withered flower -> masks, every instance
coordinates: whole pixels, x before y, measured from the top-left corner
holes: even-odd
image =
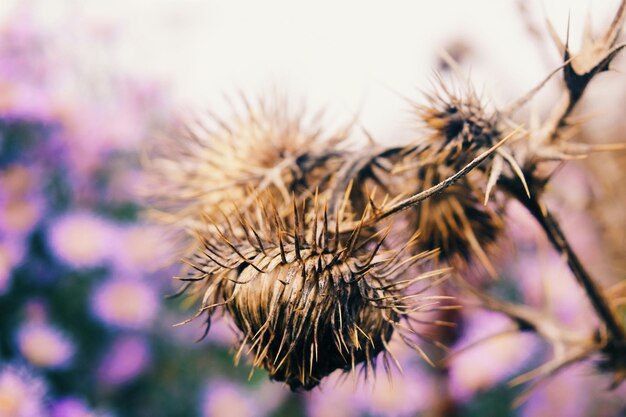
[[[230,102],[233,115],[228,122],[213,114],[195,119],[173,134],[154,144],[154,151],[146,163],[149,174],[145,192],[151,206],[159,211],[157,217],[161,221],[194,227],[201,223],[202,212],[213,216],[233,210],[231,202],[235,201],[241,210],[252,204],[258,195],[265,194],[288,199],[292,193],[312,193],[316,187],[322,188],[340,163],[341,153],[337,148],[347,135],[349,128],[343,128],[331,135],[326,135],[320,125],[321,113],[308,117],[304,108],[298,109],[277,93],[267,98],[252,102],[243,95],[238,102]]]
[[[489,202],[490,195],[501,175],[511,173],[519,178],[526,188],[524,176],[508,145],[503,145],[496,150],[492,159],[441,192],[424,201],[410,212],[415,226],[422,234],[421,249],[440,248],[440,259],[458,266],[464,266],[476,259],[493,277],[495,273],[488,256],[488,248],[493,245],[503,229],[504,221],[500,216],[501,202]],[[471,160],[501,140],[503,131],[508,130],[497,111],[487,109],[470,85],[462,94],[456,94],[440,79],[439,90],[428,96],[429,105],[416,106],[419,116],[425,124],[427,134],[416,143],[407,149],[405,158],[396,169],[415,181],[415,192],[428,189],[457,172]]]
[[[511,122],[496,110],[487,108],[470,84],[459,94],[453,93],[443,80],[439,79],[439,89],[434,93],[427,96],[429,105],[415,105],[419,116],[425,124],[430,133],[426,138],[419,141],[414,152],[422,158],[426,157],[428,161],[421,161],[420,165],[429,162],[446,165],[457,171],[470,160],[499,141],[505,132],[511,131]],[[485,174],[484,189],[484,203],[486,204],[494,187],[503,174],[518,178],[529,196],[530,192],[523,171],[515,156],[511,147],[507,144],[498,148],[490,162],[476,170]],[[513,134],[519,131],[519,127],[507,134]]]
[[[259,202],[255,214],[239,214],[236,222],[227,220],[222,226],[209,219],[205,228],[196,232],[200,248],[188,260],[189,274],[180,278],[185,282],[182,290],[202,300],[196,315],[185,322],[205,314],[208,322],[217,309],[229,314],[242,335],[237,358],[246,347],[253,356],[253,365],[265,368],[272,379],[285,382],[294,390],[308,390],[318,385],[323,377],[338,369],[348,371],[363,363],[365,372],[376,364],[376,356],[383,351],[384,368],[389,369],[388,342],[394,331],[408,344],[425,356],[415,339],[424,335],[415,331],[414,324],[427,321],[428,312],[438,309],[440,300],[446,298],[430,294],[427,290],[445,278],[445,271],[439,270],[421,274],[416,272],[417,266],[430,263],[434,252],[425,252],[412,256],[404,256],[413,241],[398,249],[386,248],[384,232],[371,233],[363,224],[346,234],[339,232],[341,215],[330,218],[326,208],[321,209],[317,195],[312,203],[309,199],[302,209],[294,202],[291,215],[281,217],[276,208],[268,209]]]
[[[469,175],[447,188],[443,192],[425,200],[418,206],[413,209],[414,227],[421,232],[422,248],[427,250],[440,248],[440,259],[456,264],[469,262],[473,259],[477,259],[490,274],[495,274],[488,255],[488,248],[493,245],[504,227],[504,221],[492,205],[484,205],[481,200],[482,190],[475,185],[477,181],[474,175]],[[419,168],[417,174],[417,189],[428,189],[454,173],[450,167],[431,163]]]

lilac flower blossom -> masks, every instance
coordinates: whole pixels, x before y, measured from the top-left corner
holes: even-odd
[[[105,220],[87,212],[71,212],[57,219],[51,226],[48,237],[49,246],[53,253],[62,261],[76,268],[101,266],[110,258],[114,243],[114,235],[115,229],[113,225]]]
[[[56,401],[52,406],[51,417],[111,417],[110,414],[93,410],[83,401],[77,398],[71,397],[67,397]]]
[[[264,414],[260,414],[254,401],[244,388],[238,385],[225,381],[212,380],[209,384],[204,393],[201,405],[201,415],[204,417],[260,417]]]
[[[39,378],[31,374],[28,370],[11,365],[0,366],[0,417],[47,417],[45,402],[47,389],[45,383]]]
[[[472,398],[475,393],[490,388],[504,379],[513,375],[529,362],[538,348],[537,341],[532,335],[506,331],[512,328],[512,323],[505,317],[497,313],[485,312],[477,312],[466,315],[467,327],[465,334],[457,344],[457,349],[469,348],[458,353],[452,360],[450,367],[450,382],[453,395],[460,401],[466,401]],[[472,343],[484,339],[479,346],[469,347]]]
[[[146,340],[139,336],[121,336],[113,342],[102,361],[99,368],[99,378],[107,384],[114,385],[123,384],[132,380],[141,374],[149,364],[151,360],[150,346]]]
[[[92,297],[92,310],[96,316],[106,324],[122,328],[139,329],[147,327],[155,319],[159,306],[159,299],[155,287],[141,280],[129,278],[116,278],[107,281],[95,288]]]
[[[57,328],[44,322],[34,322],[22,325],[19,329],[16,337],[19,350],[25,359],[35,366],[46,368],[57,368],[62,367],[68,364],[75,352],[75,346],[65,334]]]

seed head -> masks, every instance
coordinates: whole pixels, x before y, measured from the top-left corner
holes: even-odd
[[[437,156],[440,160],[453,161],[459,168],[470,159],[479,151],[489,147],[496,143],[501,135],[497,125],[498,120],[497,114],[485,108],[472,88],[468,86],[467,91],[461,94],[456,94],[441,80],[439,91],[427,96],[429,104],[425,106],[417,106],[419,116],[431,131],[425,142],[431,148],[437,149],[438,153],[431,156]]]
[[[407,278],[405,274],[419,264],[424,264],[434,256],[430,251],[407,258],[403,256],[406,247],[396,250],[385,248],[384,232],[371,234],[361,226],[346,235],[339,233],[339,220],[331,219],[316,197],[312,208],[310,202],[300,209],[294,203],[292,215],[281,218],[276,209],[269,210],[257,205],[257,221],[240,214],[237,224],[220,226],[209,220],[205,229],[197,232],[199,250],[187,261],[192,272],[181,279],[187,282],[183,289],[202,299],[200,308],[192,319],[205,313],[209,324],[212,315],[218,308],[230,315],[242,335],[238,356],[247,347],[253,355],[253,365],[265,368],[272,379],[286,382],[293,390],[314,388],[326,376],[337,369],[350,370],[363,362],[365,371],[376,364],[376,356],[386,350],[389,339],[395,331],[409,344],[423,353],[413,339],[418,336],[411,326],[412,317],[419,310],[433,310],[439,301],[424,291],[441,280],[431,281],[432,276],[442,278],[443,270]],[[383,364],[389,369],[388,356],[383,354]]]
[[[429,163],[444,164],[458,171],[469,161],[498,142],[503,137],[502,132],[509,130],[512,122],[496,110],[490,110],[483,105],[470,83],[462,94],[455,94],[448,88],[443,80],[439,79],[439,90],[428,97],[429,106],[416,106],[419,115],[431,133],[415,146],[414,154],[426,159],[419,162],[420,166]],[[489,162],[482,165],[475,171],[484,174],[484,205],[488,201],[491,193],[498,181],[503,175],[510,178],[517,177],[530,197],[530,191],[525,179],[525,175],[511,144],[516,139],[513,139],[506,144],[498,148]],[[517,133],[521,130],[519,126],[505,136],[510,135],[518,137]]]
[[[496,149],[492,157],[471,173],[436,195],[424,201],[413,210],[415,226],[422,234],[422,249],[441,248],[441,260],[450,261],[457,266],[464,266],[476,258],[491,275],[495,274],[487,253],[488,247],[493,245],[503,229],[504,223],[499,214],[502,202],[489,203],[489,197],[501,176],[517,176],[528,191],[522,170],[514,158],[511,148],[506,144]],[[427,189],[452,176],[480,153],[484,152],[502,139],[505,124],[497,111],[491,111],[485,106],[470,85],[460,94],[455,93],[440,79],[436,93],[427,96],[429,104],[425,106],[415,106],[429,133],[408,149],[402,165],[416,180],[416,192]]]
[[[263,194],[289,199],[291,192],[313,191],[317,187],[322,187],[335,170],[339,155],[337,148],[347,135],[348,128],[326,137],[319,124],[322,114],[307,118],[305,110],[295,110],[285,99],[275,95],[268,99],[260,99],[254,104],[244,96],[237,102],[230,102],[233,114],[228,122],[213,114],[186,123],[183,129],[155,144],[155,150],[148,163],[149,177],[145,192],[151,205],[160,211],[159,220],[195,227],[202,223],[201,219],[203,212],[215,217],[222,211],[227,213],[233,209],[231,202],[236,201],[239,209],[243,211],[255,201],[256,196]]]
[[[440,259],[448,261],[466,263],[475,258],[491,272],[492,268],[487,253],[488,247],[494,244],[505,224],[497,211],[490,205],[484,205],[481,199],[482,191],[476,185],[476,175],[470,175],[423,202],[413,210],[415,228],[421,232],[422,248],[426,250],[440,248]],[[453,174],[454,170],[444,165],[428,164],[419,168],[417,172],[417,189],[427,189]]]

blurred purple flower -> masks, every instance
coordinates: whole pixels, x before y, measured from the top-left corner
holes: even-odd
[[[253,390],[249,390],[230,381],[217,379],[210,381],[203,393],[201,404],[201,417],[260,417],[268,415],[281,404],[287,392],[286,388],[274,383],[267,382]]]
[[[122,271],[129,273],[139,273],[152,272],[173,262],[172,253],[176,253],[172,248],[170,241],[166,235],[165,231],[160,228],[152,226],[138,224],[120,229],[117,239],[118,243],[117,249],[113,255],[113,260],[116,267]]]
[[[159,309],[159,297],[153,285],[150,285],[144,281],[138,279],[124,278],[118,278],[109,280],[93,289],[91,308],[95,315],[106,324],[122,328],[137,329],[146,328],[154,319]]]
[[[108,384],[113,385],[123,384],[132,380],[142,373],[146,369],[150,362],[151,358],[150,348],[148,342],[143,338],[139,336],[122,336],[116,340],[102,361],[99,370],[99,376],[102,381]]]
[[[46,368],[58,368],[68,364],[75,351],[75,346],[63,332],[55,327],[43,322],[33,322],[22,325],[18,330],[17,335],[17,340],[18,348],[23,357],[33,365]]]
[[[586,416],[603,417],[611,417],[622,416],[626,410],[626,388],[624,384],[615,390],[609,390],[612,376],[599,374],[592,363],[587,362],[575,364],[555,375],[532,391],[528,401],[524,404],[520,417],[582,417]]]
[[[79,399],[71,397],[64,398],[55,402],[52,407],[51,417],[109,417],[109,414],[95,411],[88,406],[85,402]]]
[[[284,402],[285,398],[291,393],[285,385],[276,383],[268,380],[264,380],[261,385],[255,388],[251,395],[255,399],[256,405],[256,409],[262,414],[270,415]]]
[[[581,375],[576,375],[576,367],[558,374],[547,383],[533,391],[532,395],[522,410],[521,417],[550,417],[554,416],[565,417],[582,417],[587,415],[587,409],[589,405],[591,396]]]
[[[538,348],[537,340],[533,335],[521,333],[516,331],[506,332],[514,327],[509,319],[500,314],[486,311],[476,311],[466,315],[467,325],[465,333],[456,346],[456,350],[461,349],[479,340],[486,339],[475,347],[470,347],[453,358],[450,367],[450,385],[453,396],[459,400],[467,402],[476,392],[488,389],[520,370],[532,357]]]
[[[24,235],[29,234],[43,214],[43,203],[38,199],[31,198],[20,200],[13,200],[0,205],[0,211],[2,214],[2,222],[0,228],[7,232],[17,235]]]
[[[412,416],[431,407],[435,399],[434,385],[428,375],[413,364],[407,362],[403,364],[403,372],[392,366],[389,378],[385,373],[382,368],[378,368],[375,376],[371,374],[365,382],[358,374],[346,374],[339,371],[334,373],[317,389],[306,395],[306,402],[307,416],[312,417],[334,416],[341,417],[355,417],[363,414],[375,416],[393,417]]]
[[[25,253],[25,243],[22,239],[0,240],[0,295],[1,295],[8,291],[11,283],[10,281],[13,269],[19,264],[21,263]]]
[[[48,242],[51,250],[60,260],[74,267],[92,267],[104,264],[110,258],[115,242],[115,226],[107,221],[87,212],[79,211],[69,213],[55,220],[49,229]]]
[[[351,377],[339,371],[337,371],[327,377],[324,383],[312,391],[305,394],[306,402],[305,404],[308,417],[324,417],[328,416],[341,417],[357,417],[360,413],[360,404],[355,404],[355,390],[354,381],[346,381]]]
[[[22,237],[28,235],[32,230],[43,214],[44,207],[42,199],[38,193],[37,185],[37,173],[35,170],[23,165],[13,165],[0,172],[0,235],[4,235],[14,237]]]
[[[520,287],[528,303],[548,311],[563,323],[580,332],[591,333],[596,326],[596,318],[586,297],[585,293],[569,270],[563,258],[553,252],[547,251],[541,256],[520,256],[516,262],[514,271],[519,277]]]
[[[0,113],[21,117],[41,119],[51,118],[50,96],[45,87],[49,81],[50,73],[49,58],[44,47],[45,43],[45,36],[37,26],[26,8],[18,9],[12,18],[10,24],[4,25],[0,31]]]
[[[161,85],[148,81],[120,76],[112,77],[110,68],[103,62],[96,72],[84,66],[84,54],[103,44],[102,36],[84,25],[75,33],[68,34],[62,22],[52,24],[40,20],[32,6],[14,7],[7,22],[0,29],[0,115],[13,118],[53,122],[60,127],[59,138],[64,145],[68,164],[65,168],[71,173],[83,176],[106,163],[106,156],[113,151],[136,151],[139,143],[147,137],[156,124],[166,120],[165,111],[168,107]]]
[[[49,415],[45,411],[46,384],[42,380],[29,373],[26,369],[10,365],[5,365],[0,368],[0,417],[41,417]]]
[[[254,402],[250,395],[240,386],[233,383],[219,380],[215,380],[210,382],[204,393],[201,406],[201,413],[202,417],[261,417],[262,415],[256,407]]]

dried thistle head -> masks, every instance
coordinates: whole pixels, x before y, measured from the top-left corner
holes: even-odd
[[[475,155],[476,151],[492,146],[497,142],[501,135],[499,130],[497,113],[490,111],[482,104],[481,100],[469,84],[465,92],[455,93],[447,86],[443,80],[439,80],[439,89],[432,94],[427,94],[428,105],[416,106],[419,116],[431,132],[424,143],[438,150],[438,157],[445,160],[452,161],[459,160],[463,163]]]
[[[428,162],[447,165],[456,170],[461,169],[467,162],[496,144],[505,136],[516,136],[519,140],[518,132],[522,129],[518,127],[512,130],[509,126],[513,123],[504,115],[483,105],[483,101],[476,93],[472,85],[468,84],[463,92],[455,93],[448,87],[443,79],[438,78],[438,87],[433,94],[427,94],[428,105],[416,106],[419,116],[425,124],[430,133],[425,139],[419,141],[414,152],[422,158],[427,157],[427,161],[420,161],[419,165]],[[484,204],[486,205],[492,191],[502,176],[519,179],[526,194],[531,195],[523,170],[513,149],[510,145],[514,140],[497,148],[489,163],[484,164],[476,170],[485,174],[484,189]]]
[[[233,211],[233,200],[242,211],[254,202],[257,195],[266,194],[288,199],[292,192],[309,192],[327,182],[339,163],[341,153],[337,148],[347,135],[348,129],[343,129],[327,137],[319,125],[322,114],[307,117],[304,109],[294,111],[286,99],[275,93],[267,99],[260,99],[254,104],[243,95],[238,102],[230,102],[233,114],[228,122],[213,114],[186,124],[179,132],[155,144],[155,153],[148,162],[149,180],[145,190],[151,206],[160,211],[158,218],[171,223],[185,223],[193,227],[201,223],[202,212],[217,218],[220,212]]]
[[[490,194],[503,174],[509,177],[515,174],[528,191],[523,173],[512,154],[512,149],[507,144],[495,147],[505,136],[514,137],[516,130],[503,136],[501,132],[506,131],[506,125],[497,111],[487,109],[470,85],[461,93],[455,93],[439,78],[439,86],[435,93],[427,96],[429,104],[415,106],[428,132],[414,144],[405,149],[403,160],[394,167],[394,175],[402,174],[406,181],[413,182],[411,193],[417,193],[431,188],[462,170],[470,161],[489,150],[493,151],[492,157],[480,165],[473,171],[439,193],[425,200],[409,211],[409,221],[414,224],[413,230],[418,230],[422,233],[420,248],[424,250],[440,248],[439,259],[457,266],[465,267],[476,260],[494,277],[495,273],[488,256],[488,248],[493,245],[503,229],[504,223],[499,214],[501,202],[489,203]]]
[[[330,218],[326,209],[321,209],[316,198],[313,204],[299,211],[295,203],[291,216],[280,216],[277,210],[266,210],[262,204],[257,205],[256,219],[241,213],[236,225],[207,224],[206,229],[197,231],[199,248],[189,260],[190,273],[182,278],[186,283],[182,290],[201,298],[201,304],[193,319],[205,313],[208,324],[216,309],[231,315],[242,336],[237,358],[246,347],[253,355],[253,365],[265,368],[272,379],[286,382],[293,390],[314,388],[326,376],[338,369],[347,371],[364,362],[365,372],[376,364],[376,356],[383,351],[383,363],[388,370],[387,343],[394,332],[418,351],[423,352],[414,339],[421,336],[412,329],[421,310],[435,310],[440,300],[425,291],[445,278],[442,271],[434,271],[409,278],[404,276],[418,264],[426,263],[432,258],[433,252],[425,252],[406,258],[404,254],[408,248],[384,249],[384,233],[368,234],[362,226],[346,234],[339,232],[340,222]]]
[[[504,221],[492,206],[483,204],[481,197],[483,192],[476,184],[476,179],[473,174],[462,179],[439,193],[424,201],[413,210],[414,220],[414,228],[421,233],[421,247],[426,250],[440,248],[440,259],[459,265],[469,263],[472,259],[476,259],[485,267],[488,272],[493,273],[493,268],[487,254],[488,248],[494,244],[504,227]],[[417,172],[417,189],[427,189],[455,173],[449,166],[430,163],[420,167]]]

